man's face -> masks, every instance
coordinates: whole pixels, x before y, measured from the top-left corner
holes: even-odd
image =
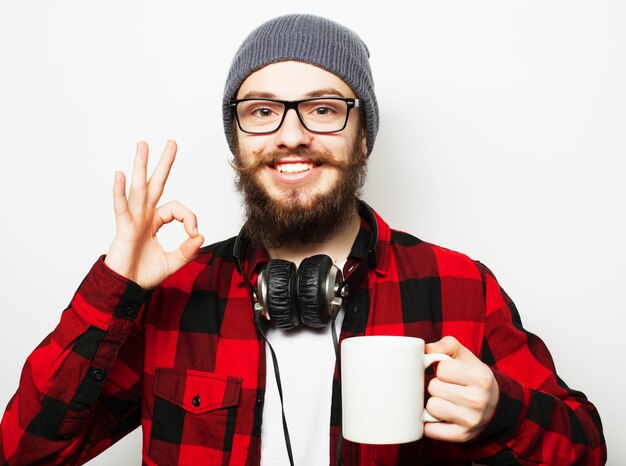
[[[288,111],[280,128],[273,133],[257,135],[244,133],[238,129],[238,143],[240,162],[243,167],[252,165],[270,154],[277,154],[274,158],[257,167],[255,177],[274,201],[284,205],[295,202],[304,208],[312,206],[318,195],[327,194],[338,183],[339,171],[333,163],[349,162],[357,137],[361,133],[359,144],[364,154],[366,150],[365,134],[359,131],[360,124],[358,111],[352,110],[349,116],[346,128],[341,132],[326,134],[310,132],[303,127],[295,111]],[[263,97],[291,100],[322,96],[356,97],[347,84],[337,76],[313,65],[291,61],[286,61],[269,65],[251,74],[242,84],[236,98]],[[307,151],[315,153],[326,153],[331,159],[326,162],[314,164],[306,155]]]
[[[309,131],[303,126],[294,110],[288,110],[278,131],[267,134],[248,134],[237,128],[237,144],[236,167],[238,171],[238,187],[244,195],[250,237],[265,246],[277,246],[292,240],[321,242],[343,225],[352,210],[364,179],[367,149],[366,140],[357,109],[350,111],[346,126],[342,131],[322,134]],[[334,74],[312,65],[290,60],[269,65],[251,74],[242,84],[236,98],[272,98],[284,100],[297,100],[312,97],[356,97],[348,85]]]

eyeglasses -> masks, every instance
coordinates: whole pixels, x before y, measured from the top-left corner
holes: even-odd
[[[230,101],[230,108],[234,112],[240,131],[251,134],[267,134],[277,131],[282,124],[288,110],[294,109],[302,125],[309,131],[317,133],[332,133],[342,131],[346,126],[351,108],[359,108],[359,99],[336,97],[317,97],[291,101],[263,98],[234,99]]]

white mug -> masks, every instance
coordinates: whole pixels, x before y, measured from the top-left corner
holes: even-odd
[[[424,371],[434,362],[451,358],[447,355],[439,353],[424,354],[425,341],[419,338],[399,336],[361,336],[344,339],[341,345],[342,434],[345,439],[355,442],[370,444],[394,444],[410,442],[418,440],[423,436],[424,422],[439,422],[424,409]]]

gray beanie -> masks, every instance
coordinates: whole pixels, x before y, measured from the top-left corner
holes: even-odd
[[[379,116],[372,75],[369,63],[369,52],[364,42],[351,30],[333,21],[313,15],[295,14],[278,17],[267,22],[254,30],[242,43],[235,55],[225,85],[223,100],[223,117],[225,134],[231,150],[234,154],[234,142],[232,138],[233,115],[229,106],[229,100],[235,98],[236,93],[243,82],[251,73],[271,63],[288,60],[299,61],[315,65],[336,75],[348,84],[360,100],[365,112],[368,156],[371,153],[379,126]]]

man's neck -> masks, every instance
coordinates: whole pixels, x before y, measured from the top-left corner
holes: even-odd
[[[283,259],[293,262],[298,266],[303,259],[319,254],[329,255],[334,263],[339,263],[345,260],[349,254],[360,228],[361,220],[358,212],[355,208],[349,220],[342,229],[324,241],[317,243],[302,243],[298,241],[294,241],[277,248],[272,248],[268,249],[268,253],[271,259]]]

